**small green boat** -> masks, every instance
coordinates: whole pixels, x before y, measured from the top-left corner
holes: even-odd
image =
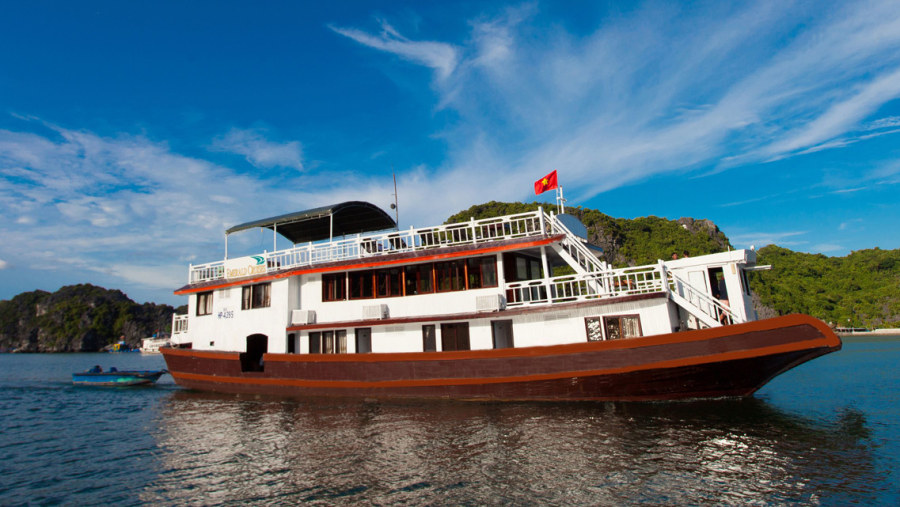
[[[86,371],[72,374],[73,384],[85,386],[129,386],[150,385],[155,383],[163,374],[168,373],[166,369],[160,370],[126,370],[120,371],[113,367],[108,371],[104,372],[98,365]]]

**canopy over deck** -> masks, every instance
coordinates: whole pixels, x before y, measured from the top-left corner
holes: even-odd
[[[393,229],[397,227],[395,221],[384,211],[371,203],[359,201],[350,201],[341,203],[249,222],[226,229],[226,236],[243,230],[266,227],[280,234],[295,244],[322,240],[344,235]]]

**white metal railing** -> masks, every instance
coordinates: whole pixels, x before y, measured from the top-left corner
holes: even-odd
[[[667,284],[670,291],[684,299],[688,304],[682,304],[683,307],[690,312],[695,313],[700,312],[709,318],[704,320],[711,320],[719,323],[722,325],[727,325],[744,322],[744,320],[718,299],[710,295],[704,290],[696,288],[685,280],[667,271]]]
[[[663,271],[659,265],[632,267],[582,275],[569,275],[510,283],[506,285],[507,307],[599,299],[667,291],[667,286],[664,282]]]
[[[543,235],[546,216],[541,209],[533,212],[431,227],[347,238],[321,243],[310,243],[285,250],[262,254],[268,269],[281,269],[308,266],[317,264],[438,248],[442,248],[525,237]],[[191,265],[189,272],[189,284],[222,279],[225,277],[225,261],[221,260],[201,265]]]
[[[608,270],[607,266],[601,261],[595,255],[584,243],[579,237],[574,234],[560,221],[556,219],[556,215],[552,215],[546,218],[552,225],[552,232],[565,234],[566,237],[562,240],[561,245],[565,250],[579,266],[587,272],[599,272]]]
[[[175,335],[185,333],[187,333],[188,329],[189,317],[186,313],[182,315],[173,315],[172,334]]]

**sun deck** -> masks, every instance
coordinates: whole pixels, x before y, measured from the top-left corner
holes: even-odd
[[[540,209],[533,212],[438,226],[372,234],[361,234],[328,241],[310,242],[287,249],[234,259],[226,259],[199,265],[191,265],[189,272],[189,284],[193,284],[242,277],[249,273],[259,275],[272,271],[369,258],[435,249],[442,249],[529,237],[536,237],[553,233],[548,217]],[[246,266],[253,266],[249,271],[240,271]]]

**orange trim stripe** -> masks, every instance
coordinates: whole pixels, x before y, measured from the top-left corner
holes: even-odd
[[[236,281],[200,287],[176,290],[174,295],[188,295],[193,293],[202,292],[224,288],[285,278],[305,274],[372,268],[382,266],[389,266],[413,262],[417,263],[429,261],[478,255],[546,245],[558,240],[563,236],[558,235],[533,241],[491,247],[429,255],[420,257],[405,257],[398,259],[392,259],[384,261],[368,262],[313,268],[299,268],[276,274],[247,278]]]
[[[803,314],[795,314],[786,316],[735,325],[621,340],[589,342],[558,345],[462,351],[349,354],[265,354],[264,360],[279,362],[383,362],[436,361],[546,356],[575,354],[585,352],[634,348],[711,340],[728,337],[737,334],[745,334],[806,325],[811,326],[821,333],[822,346],[833,347],[841,347],[841,341],[828,326],[819,320]],[[161,349],[164,355],[188,356],[213,359],[235,359],[239,352],[208,351],[189,349]]]

